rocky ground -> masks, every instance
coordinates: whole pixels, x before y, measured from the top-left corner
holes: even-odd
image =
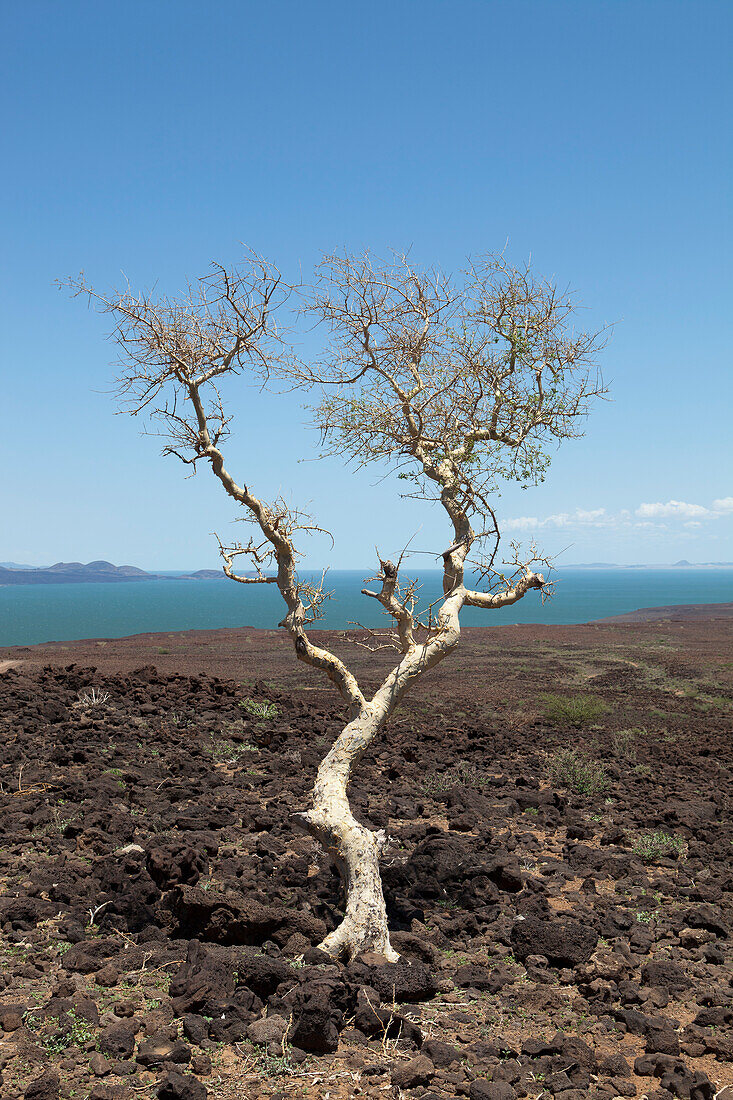
[[[151,1098],[166,1100],[371,1097],[580,1100],[585,1097],[710,1098],[733,1083],[733,983],[731,978],[733,619],[467,631],[461,650],[409,698],[353,777],[352,802],[360,818],[389,832],[383,877],[399,964],[370,957],[342,966],[314,948],[339,918],[341,899],[334,870],[311,839],[293,832],[290,814],[303,807],[319,761],[343,723],[339,699],[293,659],[276,635],[251,631],[204,632],[5,650],[0,678],[0,1093],[4,1100]],[[353,659],[363,673],[367,657],[357,649]]]

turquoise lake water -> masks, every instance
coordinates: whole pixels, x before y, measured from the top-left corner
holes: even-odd
[[[0,587],[0,645],[28,645],[41,642],[93,638],[111,638],[140,633],[241,626],[276,628],[285,608],[275,586],[244,586],[226,581],[185,581],[165,579],[156,581]],[[733,602],[733,568],[707,569],[568,569],[555,571],[556,587],[554,597],[543,605],[534,591],[517,604],[497,611],[465,610],[460,621],[467,626],[521,623],[577,624],[628,612],[644,607],[679,604]],[[376,602],[360,595],[366,572],[335,570],[327,574],[327,588],[334,592],[321,627],[345,629],[351,620],[375,627],[387,622]],[[440,575],[437,571],[420,574],[426,603],[440,593]]]

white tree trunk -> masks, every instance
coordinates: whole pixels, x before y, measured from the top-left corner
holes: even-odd
[[[439,615],[438,633],[426,645],[411,644],[400,663],[388,676],[373,698],[344,729],[320,765],[312,795],[313,809],[295,816],[298,824],[321,842],[337,863],[346,895],[345,919],[320,945],[322,949],[336,956],[351,958],[367,950],[381,954],[392,962],[400,957],[390,943],[378,858],[388,839],[383,831],[371,831],[355,820],[348,802],[347,789],[352,769],[373,739],[386,723],[401,698],[415,680],[445,657],[458,643],[460,632],[458,616],[466,591],[461,587],[447,596]]]
[[[299,825],[320,841],[336,863],[341,876],[346,898],[345,916],[341,924],[325,938],[320,947],[332,955],[351,958],[365,951],[373,951],[394,962],[400,957],[390,944],[385,904],[379,868],[379,859],[387,839],[383,830],[372,831],[355,819],[349,806],[347,788],[352,768],[384,723],[387,716],[386,710],[370,704],[346,726],[320,765],[313,793],[313,809],[296,817]]]

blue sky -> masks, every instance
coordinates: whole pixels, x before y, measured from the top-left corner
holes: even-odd
[[[5,422],[0,559],[32,563],[99,558],[157,568],[216,566],[213,530],[230,535],[234,511],[205,470],[194,481],[127,417],[116,416],[109,393],[115,348],[105,340],[105,321],[55,289],[54,280],[82,270],[104,290],[122,280],[175,292],[213,260],[236,261],[243,241],[279,264],[286,276],[306,275],[323,250],[412,248],[415,260],[455,270],[469,253],[501,249],[578,290],[589,326],[617,323],[602,365],[613,397],[594,411],[584,439],[563,445],[543,486],[525,491],[510,486],[497,503],[508,534],[537,534],[550,553],[569,547],[562,560],[635,562],[733,560],[733,434],[731,430],[731,3],[654,0],[496,2],[249,3],[130,0],[126,5],[27,0],[2,6],[3,230],[1,361]],[[374,544],[392,554],[416,531],[415,547],[437,554],[449,536],[438,510],[397,498],[399,483],[370,471],[355,475],[333,460],[315,463],[314,439],[294,398],[266,397],[242,387],[230,392],[238,415],[228,455],[231,468],[266,497],[281,490],[296,504],[307,504],[337,539],[334,553],[316,539],[308,549],[307,564],[370,568]]]

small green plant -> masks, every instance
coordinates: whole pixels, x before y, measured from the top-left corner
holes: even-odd
[[[462,761],[443,772],[432,773],[426,776],[422,783],[422,788],[425,793],[430,795],[443,793],[458,785],[469,787],[478,787],[486,785],[489,781],[488,776],[471,764]]]
[[[78,1016],[73,1008],[68,1011],[67,1015],[70,1021],[70,1025],[69,1034],[71,1042],[82,1047],[96,1038],[94,1028],[85,1018]]]
[[[78,1015],[72,1007],[59,1020],[60,1028],[50,1035],[40,1035],[44,1028],[44,1022],[42,1018],[33,1012],[27,1012],[24,1017],[25,1026],[31,1031],[38,1035],[40,1041],[47,1052],[52,1055],[60,1055],[72,1045],[83,1048],[92,1042],[96,1042],[95,1032],[91,1024],[84,1018]]]
[[[583,728],[594,723],[605,714],[608,708],[604,701],[594,696],[580,694],[571,696],[563,696],[555,694],[544,694],[542,698],[546,720],[553,726],[561,728]]]
[[[731,705],[731,700],[725,696],[717,695],[706,695],[705,697],[698,700],[697,705],[700,710],[707,711],[711,709],[726,710],[730,709]]]
[[[604,766],[601,762],[592,759],[573,749],[562,749],[549,758],[548,765],[549,778],[554,785],[568,788],[576,793],[589,796],[600,793],[607,787],[608,781]]]
[[[302,1067],[295,1065],[292,1060],[291,1049],[283,1037],[280,1054],[274,1054],[267,1050],[253,1047],[253,1045],[246,1041],[242,1045],[243,1051],[249,1063],[254,1063],[253,1067],[264,1077],[278,1077],[295,1075],[302,1072]]]
[[[250,698],[240,701],[239,705],[246,713],[259,720],[271,721],[280,714],[280,708],[274,703],[266,701],[259,702]]]
[[[639,835],[633,846],[633,852],[647,862],[652,862],[665,857],[677,858],[683,853],[685,843],[682,838],[662,831],[650,831]]]
[[[59,807],[66,804],[66,800],[61,799],[56,806],[51,807],[51,823],[49,827],[62,834],[72,820],[74,815],[64,813]]]
[[[235,763],[244,753],[259,752],[258,747],[247,743],[239,744],[224,740],[213,741],[211,751],[214,759],[225,763]]]
[[[611,736],[611,745],[613,754],[615,757],[624,759],[630,762],[636,762],[637,746],[637,739],[639,735],[644,735],[646,731],[636,728],[615,731]]]

